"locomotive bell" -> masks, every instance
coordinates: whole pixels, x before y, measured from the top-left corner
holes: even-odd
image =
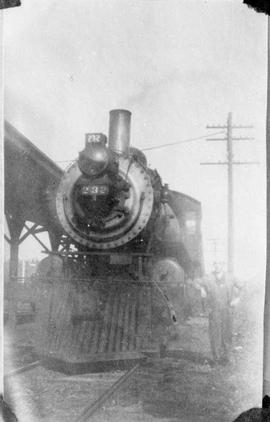
[[[139,162],[139,163],[145,167],[147,167],[147,160],[145,155],[142,151],[137,148],[133,147],[130,147],[130,151],[129,151],[132,158]]]
[[[86,141],[85,149],[79,153],[78,165],[80,169],[85,175],[90,177],[98,175],[105,171],[109,164],[110,159],[109,152],[105,145],[105,142],[98,141],[92,142]]]

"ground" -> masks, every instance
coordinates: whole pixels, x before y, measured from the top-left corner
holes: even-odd
[[[151,358],[137,371],[128,384],[112,396],[90,420],[97,422],[135,422],[139,421],[152,422],[160,421],[165,422],[183,421],[188,422],[218,422],[232,421],[242,411],[254,406],[261,406],[262,362],[263,297],[262,290],[254,281],[242,294],[241,303],[235,311],[234,320],[234,339],[230,365],[213,367],[208,363],[211,356],[208,335],[208,321],[206,315],[195,315],[187,321],[179,323],[170,344],[168,358]],[[90,405],[108,388],[123,375],[124,371],[78,376],[71,379],[65,375],[37,367],[25,373],[6,378],[6,399],[16,412],[20,422],[52,422],[75,421],[86,406]],[[13,368],[19,367],[35,359],[31,345],[31,335],[33,324],[17,325],[16,337],[10,338],[6,334],[6,351],[5,358],[6,372]]]

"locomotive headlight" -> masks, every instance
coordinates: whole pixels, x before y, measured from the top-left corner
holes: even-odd
[[[78,165],[81,171],[87,176],[91,177],[99,175],[108,167],[109,162],[110,158],[108,150],[104,144],[100,142],[93,142],[87,144],[84,150],[79,153]]]

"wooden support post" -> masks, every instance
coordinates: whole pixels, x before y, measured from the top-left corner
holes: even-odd
[[[11,330],[15,330],[16,322],[17,298],[17,293],[16,295],[17,287],[18,266],[19,252],[19,239],[12,239],[10,245],[10,252],[9,275],[9,289],[8,322],[8,326]]]
[[[8,326],[11,331],[15,329],[16,324],[17,292],[18,263],[19,261],[19,251],[20,237],[24,224],[22,217],[17,215],[6,215],[7,223],[9,228],[10,236],[10,254],[9,277],[9,287],[8,322]]]

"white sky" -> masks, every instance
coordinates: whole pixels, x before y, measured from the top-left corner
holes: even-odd
[[[253,11],[239,1],[189,1],[73,0],[58,1],[54,0],[24,0],[21,7],[6,10],[4,18],[5,33],[5,115],[11,123],[55,161],[74,159],[84,143],[84,132],[108,132],[108,112],[114,108],[128,108],[132,113],[132,144],[140,148],[184,140],[214,132],[206,129],[206,124],[225,124],[229,110],[236,124],[252,124],[255,129],[236,131],[235,135],[254,136],[255,141],[235,143],[235,160],[259,160],[260,166],[235,166],[235,179],[236,271],[239,275],[252,276],[263,268],[265,256],[265,148],[267,17]],[[218,258],[225,260],[226,220],[226,168],[219,166],[200,166],[200,161],[225,160],[225,144],[199,140],[181,145],[147,152],[149,164],[159,170],[164,182],[168,182],[170,187],[195,197],[202,202],[205,252],[207,263],[213,260],[213,245],[208,239],[218,238]],[[28,242],[22,248],[22,257],[36,256],[39,249]]]

